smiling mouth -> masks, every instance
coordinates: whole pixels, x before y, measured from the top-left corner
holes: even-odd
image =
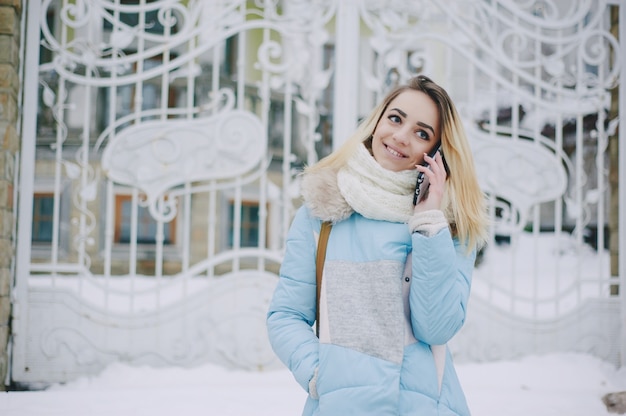
[[[395,157],[400,158],[406,158],[407,156],[393,149],[387,145],[384,145],[386,149],[389,153]]]

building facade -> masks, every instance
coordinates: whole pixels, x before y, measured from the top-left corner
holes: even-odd
[[[8,380],[11,313],[11,289],[14,283],[15,261],[15,193],[16,167],[14,162],[19,152],[19,143],[18,111],[20,48],[21,40],[20,35],[21,21],[20,21],[22,2],[18,0],[2,0],[0,4],[0,136],[2,140],[0,144],[0,325],[0,380]],[[7,383],[2,382],[0,386],[2,391]]]

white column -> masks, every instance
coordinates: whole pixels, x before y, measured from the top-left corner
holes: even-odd
[[[360,69],[359,62],[359,21],[358,0],[342,0],[338,2],[336,20],[335,65],[334,92],[333,125],[333,151],[341,146],[354,131],[357,125],[358,91],[358,77]]]

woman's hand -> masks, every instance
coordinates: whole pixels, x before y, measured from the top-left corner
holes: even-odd
[[[430,165],[429,167],[421,165],[416,165],[417,170],[424,173],[427,177],[429,181],[429,186],[424,197],[414,208],[414,212],[422,212],[435,209],[437,210],[441,210],[443,197],[447,184],[447,173],[444,164],[443,158],[440,151],[437,151],[433,159],[428,154],[424,153],[424,161]]]

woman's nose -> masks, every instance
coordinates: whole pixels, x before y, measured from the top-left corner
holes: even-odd
[[[409,129],[407,128],[400,128],[395,131],[394,135],[394,139],[398,142],[403,144],[407,144],[409,140],[410,134]]]

